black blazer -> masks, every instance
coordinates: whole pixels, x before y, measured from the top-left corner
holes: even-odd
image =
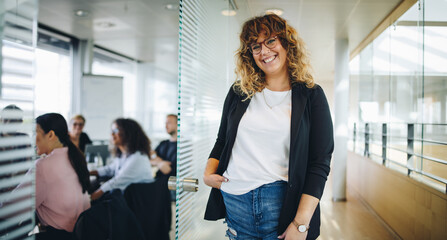
[[[288,187],[279,220],[278,234],[282,234],[295,217],[301,196],[304,193],[320,199],[330,170],[330,161],[334,146],[332,121],[326,97],[321,87],[317,85],[312,88],[308,88],[303,84],[293,84],[292,92],[291,135],[288,177]],[[232,86],[225,100],[217,139],[209,157],[219,159],[219,163],[216,174],[222,175],[226,171],[236,136],[239,123],[251,100],[242,101],[246,97],[235,92]],[[226,213],[225,207],[220,190],[213,188],[208,199],[205,215],[205,220],[217,220],[225,217]],[[320,218],[320,210],[318,205],[311,220],[308,239],[314,239],[319,236]]]
[[[79,149],[83,152],[81,153],[85,153],[85,149],[87,144],[92,144],[92,142],[89,137],[86,133],[82,132],[80,136],[79,143]]]

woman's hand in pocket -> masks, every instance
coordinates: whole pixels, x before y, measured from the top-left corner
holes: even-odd
[[[205,184],[211,187],[215,188],[220,189],[222,182],[228,182],[228,179],[220,175],[216,174],[207,174],[209,175],[204,175],[203,179]]]

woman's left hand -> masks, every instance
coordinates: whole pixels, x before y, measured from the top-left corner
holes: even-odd
[[[307,231],[303,233],[299,232],[298,230],[293,223],[291,223],[283,234],[278,237],[279,239],[292,240],[305,240],[307,236],[308,232]]]

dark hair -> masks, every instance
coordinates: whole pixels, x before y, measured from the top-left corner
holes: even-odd
[[[84,193],[89,189],[90,185],[89,173],[84,155],[81,152],[78,147],[77,147],[72,143],[68,134],[68,129],[66,121],[63,116],[57,113],[47,113],[36,118],[36,122],[46,134],[52,130],[58,138],[61,143],[68,148],[68,155],[70,162],[76,173],[79,181],[82,187],[82,192]]]
[[[22,123],[23,121],[23,110],[14,104],[9,104],[11,105],[8,105],[2,109],[1,114],[2,121],[5,123]],[[8,113],[16,113],[15,116],[8,116]]]
[[[145,133],[140,125],[135,120],[127,118],[117,118],[114,122],[117,126],[119,130],[119,135],[123,143],[126,147],[129,154],[132,154],[139,150],[143,154],[150,156],[150,151],[151,149],[150,144],[150,140]],[[122,153],[120,149],[115,145],[114,152],[116,156],[120,157]]]

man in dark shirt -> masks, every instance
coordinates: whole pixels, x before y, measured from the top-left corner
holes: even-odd
[[[159,170],[156,174],[156,179],[162,179],[168,182],[169,176],[176,176],[177,154],[177,115],[169,114],[166,119],[166,130],[170,137],[168,140],[165,140],[160,143],[155,150],[155,153],[151,155],[151,161],[152,165],[157,166]],[[171,191],[171,199],[175,200],[175,191]]]

